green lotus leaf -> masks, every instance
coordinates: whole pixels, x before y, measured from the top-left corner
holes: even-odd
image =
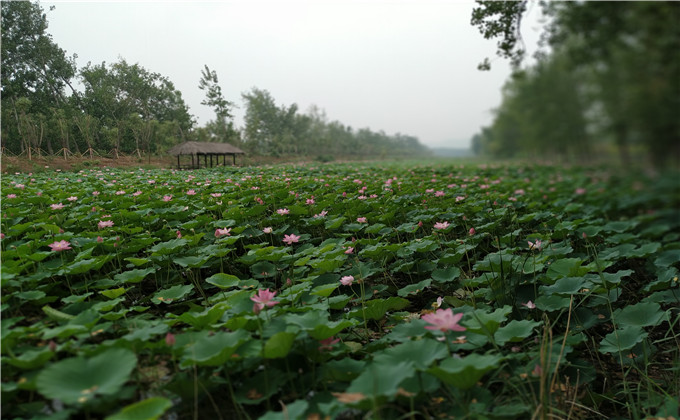
[[[580,277],[584,275],[588,272],[588,268],[582,266],[583,261],[579,258],[563,258],[555,261],[550,265],[546,273],[547,277],[553,280],[565,277]]]
[[[60,400],[67,404],[83,404],[95,398],[99,395],[115,395],[130,378],[131,373],[137,363],[137,358],[132,351],[120,348],[112,348],[90,358],[80,357],[69,358],[55,363],[42,370],[37,378],[37,390],[47,398]]]
[[[263,352],[263,357],[270,359],[286,357],[290,351],[295,340],[296,334],[291,332],[282,331],[275,334],[266,341]]]
[[[168,304],[185,297],[193,291],[194,287],[193,285],[177,285],[157,292],[151,299],[153,303],[157,304],[164,303]]]
[[[7,358],[9,364],[25,370],[35,369],[45,364],[55,353],[44,347],[43,349],[31,350],[26,351],[17,357]]]
[[[630,326],[639,327],[656,326],[665,319],[666,312],[662,310],[659,304],[655,302],[641,302],[636,304],[627,306],[621,309],[615,310],[612,317],[620,328],[624,328]]]
[[[338,283],[321,285],[316,287],[311,290],[310,294],[322,297],[327,297],[331,295],[340,285],[339,281]]]
[[[457,267],[452,266],[444,269],[437,269],[433,271],[431,275],[434,280],[439,283],[444,283],[451,282],[457,279],[461,275],[461,270]]]
[[[414,295],[419,293],[431,285],[432,280],[427,279],[422,281],[415,284],[408,285],[404,287],[397,291],[397,295],[402,297],[406,297],[410,295]]]
[[[173,258],[173,262],[183,267],[196,268],[200,268],[212,257],[208,255],[209,256],[187,256],[183,257]]]
[[[465,313],[462,322],[469,331],[484,335],[493,335],[498,329],[501,324],[505,321],[507,317],[512,311],[512,306],[507,305],[490,313],[482,309],[475,310]]]
[[[201,312],[194,311],[192,312],[186,312],[180,315],[178,319],[198,329],[206,328],[219,320],[227,309],[227,306],[223,304],[219,304],[212,307],[208,308]]]
[[[177,238],[179,239],[174,239],[164,242],[155,245],[149,249],[152,256],[161,256],[170,255],[175,253],[182,248],[188,244],[188,240],[181,238]]]
[[[503,359],[501,355],[482,355],[474,353],[462,358],[448,358],[438,365],[426,371],[448,384],[464,390],[474,387],[486,372],[497,368]]]
[[[233,275],[222,273],[218,273],[211,276],[205,280],[206,282],[214,285],[222,289],[228,289],[233,287],[237,287],[239,285],[240,279]]]
[[[350,320],[341,320],[339,321],[329,322],[317,325],[310,331],[308,332],[311,337],[317,340],[322,340],[327,339],[335,335],[344,329],[355,325],[357,322]]]
[[[156,269],[152,268],[147,268],[145,269],[135,269],[123,272],[115,275],[114,280],[119,283],[139,283],[150,274],[156,272]]]
[[[126,288],[121,287],[116,289],[107,290],[100,292],[102,295],[110,299],[114,299],[120,296],[126,292]]]
[[[434,361],[443,359],[449,357],[449,352],[445,343],[429,339],[424,339],[420,340],[410,340],[379,352],[375,352],[374,362],[384,364],[397,364],[403,362],[412,362],[417,369],[422,370],[429,368]]]
[[[600,343],[600,347],[599,351],[602,353],[617,353],[626,351],[632,349],[637,344],[643,341],[648,335],[641,327],[630,325],[617,330],[605,336]]]
[[[394,364],[380,363],[374,362],[365,367],[362,373],[356,378],[352,382],[345,392],[350,393],[361,393],[368,397],[373,396],[375,397],[380,396],[392,397],[396,395],[402,382],[417,373],[412,361],[403,361]]]
[[[188,367],[194,364],[202,366],[219,366],[224,364],[234,353],[237,348],[250,339],[250,334],[244,330],[237,331],[228,333],[224,332],[219,332],[211,336],[205,336],[200,338],[190,345],[186,346],[183,352],[182,367]]]
[[[105,420],[156,420],[166,412],[172,406],[172,402],[166,398],[158,397],[153,397],[129,405],[125,407],[119,412],[113,415],[106,417]]]
[[[399,310],[404,308],[410,304],[409,301],[400,297],[391,297],[387,299],[375,299],[365,302],[365,308],[357,308],[348,314],[352,317],[361,317],[359,318],[378,320],[383,318],[388,311],[393,310]]]
[[[541,322],[526,320],[512,320],[505,325],[499,328],[494,335],[494,339],[498,345],[503,345],[508,342],[520,342],[533,334],[534,328],[542,324]]]

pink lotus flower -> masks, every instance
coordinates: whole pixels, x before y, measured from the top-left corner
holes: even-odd
[[[431,313],[421,316],[421,319],[433,325],[425,326],[425,329],[432,330],[439,330],[443,332],[450,331],[465,331],[467,328],[457,325],[464,315],[461,313],[454,315],[451,308],[447,309],[438,309],[433,313]]]
[[[172,199],[172,195],[165,195],[164,197],[163,195],[162,201],[167,202],[171,201]]]
[[[171,347],[175,344],[176,340],[175,336],[171,333],[169,331],[166,335],[165,340],[166,345],[170,347]]]
[[[438,222],[434,224],[434,229],[439,229],[437,230],[446,229],[448,226],[449,228],[450,223],[446,221],[442,222]]]
[[[586,193],[586,189],[582,188],[577,188],[575,191],[576,194],[581,195]]]
[[[284,235],[283,242],[289,245],[291,245],[298,242],[300,238],[301,237],[294,234],[289,234],[291,235]]]
[[[540,250],[542,247],[542,241],[540,240],[536,240],[535,243],[530,241],[527,241],[527,242],[529,246],[530,250]]]
[[[349,247],[343,252],[346,254],[352,254],[354,252],[354,248],[353,247]]]
[[[355,220],[359,223],[367,223],[367,218],[365,217],[360,217]]]
[[[97,242],[99,243],[103,243],[103,238],[100,236],[99,235],[96,239]]]
[[[142,191],[137,191],[133,193],[132,196],[136,197],[142,194]]]
[[[437,298],[436,302],[432,304],[432,307],[436,309],[441,307],[441,306],[443,302],[443,298],[441,296]]]
[[[469,233],[470,237],[471,236],[476,234],[476,230],[474,228],[470,228]]]
[[[77,197],[75,196],[71,196],[67,198],[67,200],[72,202],[77,200]]]
[[[189,195],[196,195],[196,191],[193,189],[191,189],[187,191],[186,194]]]
[[[222,194],[220,193],[211,193],[210,195],[215,198],[218,198],[222,196]]]
[[[530,299],[528,302],[520,304],[523,306],[527,307],[529,309],[535,309],[536,307],[536,306]]]
[[[63,209],[64,207],[65,206],[61,203],[55,203],[57,204],[52,204],[50,205],[51,209],[56,210]]]
[[[93,191],[92,194],[93,196],[97,196],[101,193],[98,191]]]
[[[436,191],[434,195],[436,196],[434,197],[440,197],[445,195],[445,192],[443,191]]]
[[[315,202],[316,201],[312,198],[308,199],[306,199],[306,204],[309,205],[313,205]]]
[[[329,337],[329,338],[322,340],[319,341],[320,345],[318,348],[319,351],[323,351],[328,350],[328,351],[332,350],[332,346],[340,341],[340,339],[339,338]]]
[[[347,286],[351,286],[354,281],[355,280],[353,276],[349,275],[347,276],[343,276],[340,280],[341,284]]]
[[[72,249],[69,242],[64,240],[62,240],[48,245],[51,249],[52,251],[57,252],[68,250]]]
[[[267,289],[259,289],[257,294],[256,294],[250,298],[254,302],[253,311],[257,314],[266,307],[272,307],[280,302],[276,301],[272,301],[277,292],[276,291],[272,292]]]
[[[125,194],[125,191],[123,190],[119,190],[118,192],[117,190],[115,194],[117,195],[121,195]]]
[[[465,197],[463,196],[457,196],[455,199],[456,202],[459,202],[465,200]]]
[[[281,208],[283,209],[278,209],[276,212],[280,215],[284,215],[289,214],[289,210],[285,208]]]
[[[112,220],[105,220],[107,221],[101,220],[98,224],[98,228],[100,229],[108,227],[113,227],[114,223]]]
[[[264,233],[267,234],[271,234],[273,231],[272,227],[265,227],[263,230]]]
[[[230,234],[231,228],[222,228],[224,229],[217,228],[214,235],[215,235],[216,238],[218,238],[222,236],[230,236]]]
[[[8,194],[7,197],[8,199],[12,199],[17,197],[17,195],[15,194]]]
[[[181,231],[177,230],[179,231],[176,231],[176,233],[177,239],[181,239],[182,237]]]
[[[318,214],[316,214],[312,217],[316,218],[321,217],[325,217],[328,213],[328,212],[324,210],[325,211],[322,211]]]

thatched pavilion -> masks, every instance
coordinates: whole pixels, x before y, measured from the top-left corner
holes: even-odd
[[[210,167],[213,167],[213,157],[217,158],[215,164],[219,166],[219,157],[222,156],[223,160],[222,165],[226,166],[226,156],[232,156],[233,161],[233,165],[236,165],[236,154],[245,154],[245,152],[236,147],[226,143],[198,142],[189,141],[182,143],[171,148],[168,153],[177,156],[177,161],[178,169],[197,169],[201,167],[200,159],[201,155],[205,161],[203,167],[208,167],[208,156],[210,160]],[[191,155],[191,165],[186,165],[182,166],[180,162],[180,155]]]

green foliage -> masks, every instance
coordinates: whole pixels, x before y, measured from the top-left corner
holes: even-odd
[[[519,73],[506,84],[503,102],[492,125],[473,140],[476,148],[492,156],[508,156],[517,154],[572,158],[581,161],[594,151],[602,151],[607,143],[615,145],[624,166],[632,162],[631,149],[637,145],[643,145],[655,166],[680,165],[680,121],[677,117],[680,93],[680,60],[675,52],[680,44],[680,5],[672,2],[632,2],[620,4],[609,2],[542,2],[543,11],[548,17],[544,37],[552,48],[551,54],[538,56],[538,63],[527,69],[518,70],[524,55],[518,31],[527,2],[502,2],[478,1],[479,5],[473,12],[472,24],[478,27],[486,38],[499,38],[498,54],[511,59]]]
[[[555,418],[580,404],[607,417],[645,418],[674,409],[668,397],[677,393],[678,273],[680,266],[677,174],[621,173],[608,168],[565,168],[556,166],[429,164],[318,164],[190,172],[87,169],[77,176],[56,171],[2,176],[2,258],[0,352],[4,417],[37,418],[52,409],[56,417],[137,418],[181,417],[197,408],[199,418],[234,418],[341,417],[352,410],[357,415],[396,418],[409,411],[474,418],[523,418],[539,412]],[[231,230],[216,238],[215,228]]]
[[[46,397],[60,400],[67,404],[84,404],[100,396],[108,396],[117,394],[121,388],[129,379],[131,373],[137,363],[134,353],[127,349],[113,348],[90,358],[76,357],[63,360],[53,364],[41,371],[37,379],[37,390]]]

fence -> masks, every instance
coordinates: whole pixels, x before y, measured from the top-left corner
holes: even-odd
[[[65,148],[60,149],[56,152],[50,153],[41,148],[32,147],[24,150],[18,154],[11,151],[5,147],[1,147],[0,154],[4,157],[25,158],[31,160],[35,158],[42,159],[49,159],[60,158],[64,160],[74,159],[76,160],[102,158],[127,160],[132,158],[137,159],[143,159],[149,156],[146,153],[138,149],[128,154],[121,152],[117,149],[113,149],[107,152],[103,151],[99,151],[92,148],[89,148],[83,152],[74,152]],[[153,156],[159,157],[162,155],[152,155]]]

